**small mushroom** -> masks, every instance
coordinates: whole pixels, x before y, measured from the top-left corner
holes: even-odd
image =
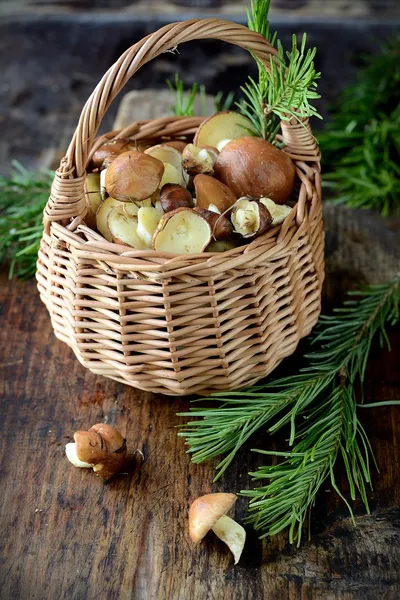
[[[121,201],[126,201],[143,200],[149,198],[158,188],[162,179],[164,171],[164,165],[160,160],[144,153],[135,151],[130,151],[119,154],[106,170],[105,184],[108,195]]]
[[[206,209],[196,208],[195,210],[200,214],[207,220],[211,227],[212,233],[214,240],[223,240],[229,238],[233,232],[233,228],[229,220],[225,217],[215,212]]]
[[[264,233],[271,228],[272,221],[272,217],[267,208],[256,199],[249,197],[243,197],[236,201],[231,213],[231,221],[234,228],[235,232],[246,238],[251,238],[256,237]]]
[[[194,209],[182,207],[163,215],[153,236],[152,246],[154,250],[178,254],[202,253],[212,239],[212,230],[207,220]]]
[[[168,183],[161,188],[160,195],[160,204],[164,213],[169,212],[178,208],[182,207],[186,207],[191,208],[193,204],[192,196],[188,190],[182,186],[178,184]]]
[[[128,138],[118,138],[118,139],[107,141],[96,150],[90,162],[89,169],[92,170],[95,168],[103,168],[111,163],[115,157],[124,152],[136,149],[136,142]]]
[[[271,215],[272,219],[272,227],[282,223],[290,213],[292,211],[292,207],[285,205],[280,205],[275,203],[272,199],[263,197],[260,199],[260,203],[264,205],[267,209]]]
[[[187,144],[182,153],[182,166],[189,175],[206,174],[213,175],[213,167],[218,155],[217,149],[206,148],[202,148],[192,144]]]
[[[245,543],[246,533],[243,527],[226,515],[236,500],[236,495],[227,493],[215,493],[205,495],[196,499],[192,504],[189,511],[189,532],[191,539],[194,543],[200,542],[211,529],[228,546],[234,556],[234,564],[238,563]]]
[[[200,208],[212,210],[209,208],[211,204],[215,213],[215,208],[222,214],[236,202],[236,197],[230,189],[224,184],[208,175],[200,174],[195,176],[194,181],[197,205]]]
[[[93,426],[87,431],[78,431],[74,433],[74,442],[66,445],[66,455],[70,462],[76,466],[82,468],[93,468],[94,472],[104,479],[108,479],[122,470],[125,464],[127,451],[126,440],[115,428],[107,424],[100,423]]]

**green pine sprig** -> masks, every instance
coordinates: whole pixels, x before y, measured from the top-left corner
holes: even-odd
[[[195,104],[197,99],[199,99],[200,109],[202,116],[209,116],[210,113],[205,86],[194,83],[191,88],[185,91],[185,85],[183,80],[175,73],[174,81],[167,80],[167,84],[174,97],[174,103],[171,107],[172,113],[177,116],[195,116]],[[225,96],[221,90],[214,97],[213,107],[215,112],[229,110],[233,102],[234,97],[234,93],[230,92]]]
[[[237,105],[241,111],[252,123],[255,134],[273,143],[280,126],[280,121],[287,121],[294,118],[300,121],[304,118],[315,116],[321,118],[312,102],[321,97],[316,91],[320,73],[316,72],[314,64],[316,49],[306,49],[306,34],[304,34],[299,49],[296,36],[292,36],[292,47],[291,51],[286,52],[275,34],[271,35],[268,17],[270,0],[251,0],[250,9],[247,13],[248,27],[264,36],[272,45],[277,47],[278,56],[271,56],[268,68],[256,58],[258,69],[258,80],[256,81],[251,77],[242,89],[244,97]]]
[[[17,276],[24,279],[34,276],[38,252],[43,228],[42,223],[43,211],[49,196],[53,173],[49,170],[43,170],[33,173],[28,171],[17,162],[13,160],[13,170],[10,177],[0,177],[0,264],[9,263],[9,277]]]
[[[400,78],[398,66],[400,58],[400,37],[396,37],[384,46],[380,55],[370,58],[360,71],[356,81],[344,90],[332,108],[332,116],[325,130],[318,136],[324,164],[324,186],[332,191],[331,201],[337,204],[344,204],[352,208],[359,208],[379,210],[383,216],[400,215]]]
[[[351,512],[351,506],[341,493],[335,481],[334,467],[339,454],[345,464],[351,499],[355,499],[357,490],[368,511],[367,486],[371,484],[370,469],[370,447],[368,439],[358,419],[355,383],[363,381],[372,341],[378,335],[381,344],[388,343],[386,327],[399,322],[400,278],[396,277],[387,284],[363,288],[332,315],[321,317],[313,341],[314,351],[306,356],[308,365],[296,374],[237,392],[216,393],[202,402],[217,401],[217,406],[195,407],[179,416],[196,418],[183,426],[179,435],[185,438],[193,462],[200,463],[213,457],[226,454],[216,468],[216,480],[222,475],[246,440],[260,428],[273,434],[288,424],[290,428],[289,449],[285,452],[254,450],[267,455],[284,457],[285,461],[273,466],[267,465],[250,474],[256,483],[265,482],[263,486],[241,492],[250,499],[249,520],[261,532],[261,536],[273,535],[288,527],[290,541],[300,543],[304,521],[323,482],[329,477],[333,488],[342,496]]]

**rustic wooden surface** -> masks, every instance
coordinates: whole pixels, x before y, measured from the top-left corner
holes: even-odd
[[[250,527],[242,561],[234,568],[229,552],[216,538],[210,537],[194,548],[188,537],[188,505],[199,495],[213,491],[236,491],[249,486],[248,470],[257,468],[260,459],[246,448],[221,481],[212,485],[214,463],[197,466],[190,463],[182,440],[176,436],[177,412],[188,408],[189,400],[153,396],[90,373],[79,364],[68,347],[54,338],[46,311],[38,297],[34,283],[8,282],[4,273],[0,280],[1,329],[0,336],[0,488],[0,599],[52,599],[192,600],[360,600],[396,600],[400,592],[400,480],[399,457],[400,435],[399,408],[365,409],[361,418],[370,436],[382,474],[374,473],[374,492],[370,494],[372,515],[367,517],[359,506],[356,529],[349,520],[344,505],[326,485],[320,495],[312,520],[312,539],[298,550],[288,545],[284,535],[261,544]],[[103,421],[115,424],[127,438],[130,450],[142,449],[145,460],[130,473],[105,484],[90,471],[73,468],[64,456],[64,447],[75,430]],[[365,387],[368,402],[400,398],[398,374],[400,330],[391,332],[392,352],[374,347]],[[259,434],[250,446],[273,447],[279,441]],[[240,521],[245,515],[246,500],[238,500],[234,516]]]
[[[226,547],[211,536],[196,548],[191,545],[187,531],[187,509],[196,496],[212,491],[237,491],[250,485],[247,471],[256,469],[262,459],[248,450],[252,447],[281,447],[285,436],[271,438],[262,433],[252,439],[221,481],[212,485],[214,462],[199,466],[191,464],[182,440],[176,436],[177,412],[188,409],[189,399],[153,396],[90,373],[79,364],[68,348],[54,337],[45,307],[40,303],[34,282],[8,282],[4,271],[0,279],[0,487],[0,600],[56,599],[181,600],[262,600],[397,600],[400,593],[400,478],[399,459],[400,431],[399,408],[364,409],[361,416],[371,440],[382,474],[374,473],[374,491],[370,493],[371,516],[356,502],[357,528],[352,525],[344,505],[326,484],[319,495],[311,523],[312,538],[299,549],[289,546],[284,534],[262,543],[248,526],[248,539],[240,565],[234,567]],[[326,308],[341,299],[343,292],[359,282],[382,281],[394,273],[400,261],[399,220],[384,221],[375,215],[326,207],[327,273],[324,301]],[[64,447],[75,430],[88,427],[101,420],[116,425],[127,438],[130,451],[142,450],[145,461],[133,463],[132,471],[104,485],[92,472],[73,468],[65,458]],[[374,345],[365,387],[367,402],[400,398],[400,385],[398,376],[400,329],[391,331],[392,352]],[[246,499],[238,499],[234,514],[240,522],[246,513]],[[292,359],[286,359],[280,370],[288,373]],[[342,479],[339,465],[337,481]]]

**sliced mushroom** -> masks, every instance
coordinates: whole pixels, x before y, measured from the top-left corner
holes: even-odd
[[[108,224],[108,216],[111,210],[122,207],[122,203],[117,200],[113,198],[109,197],[101,204],[97,211],[96,216],[96,223],[97,229],[103,236],[107,241],[111,242],[113,237],[110,231]]]
[[[211,227],[212,233],[214,240],[223,240],[228,238],[232,235],[233,229],[232,225],[227,218],[212,211],[204,209],[196,208],[195,210],[200,214],[207,220]]]
[[[182,165],[186,172],[191,175],[204,174],[213,175],[213,166],[218,156],[218,152],[216,149],[212,150],[199,147],[193,144],[188,144],[184,149],[182,153]]]
[[[258,236],[264,233],[271,228],[272,218],[267,208],[256,199],[248,197],[243,197],[236,202],[231,213],[231,221],[234,228],[235,232],[246,238],[250,238]]]
[[[165,144],[160,144],[151,147],[146,150],[145,153],[163,162],[164,166],[164,173],[162,181],[159,186],[160,188],[167,183],[176,183],[186,187],[188,178],[184,172],[182,166],[182,156],[180,151],[175,147],[167,143]]]
[[[194,138],[194,143],[198,146],[211,146],[220,150],[228,143],[232,140],[243,136],[250,135],[253,129],[251,121],[242,115],[234,111],[225,111],[214,114],[201,123]]]
[[[129,217],[124,211],[122,207],[118,207],[111,210],[108,215],[107,222],[109,230],[112,236],[112,242],[130,246],[138,250],[142,250],[147,249],[147,246],[143,240],[139,237],[137,232],[138,226],[138,216]]]
[[[102,201],[100,191],[100,173],[90,173],[86,176],[85,181],[84,190],[88,209],[85,217],[85,221],[89,227],[94,228],[96,227],[96,214],[99,207]]]
[[[153,237],[153,248],[158,251],[180,254],[200,253],[207,247],[212,238],[212,231],[210,226],[206,219],[193,209],[187,208],[179,208],[165,214],[161,219]]]
[[[273,227],[283,222],[293,209],[289,205],[281,205],[277,204],[269,198],[262,197],[259,202],[264,205],[267,209],[271,215],[272,219],[272,227]]]
[[[141,207],[138,212],[137,219],[138,223],[136,232],[138,236],[147,247],[151,249],[153,235],[157,227],[160,220],[161,216],[158,210],[154,207]]]

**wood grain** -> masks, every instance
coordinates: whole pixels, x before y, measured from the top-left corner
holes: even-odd
[[[393,408],[367,410],[362,414],[381,468],[381,475],[374,474],[374,492],[370,494],[373,514],[367,517],[360,507],[357,528],[352,527],[342,502],[327,487],[320,495],[312,520],[313,538],[299,550],[289,546],[283,535],[261,544],[250,527],[242,562],[235,568],[224,545],[211,537],[194,548],[187,535],[187,508],[197,496],[214,490],[237,491],[249,485],[247,471],[257,467],[259,458],[245,449],[220,483],[212,485],[213,463],[199,466],[191,464],[176,433],[177,412],[188,408],[189,400],[155,397],[90,373],[77,362],[70,350],[53,336],[45,308],[40,304],[34,283],[8,282],[4,274],[0,281],[1,322],[0,363],[0,470],[1,492],[0,521],[0,599],[148,599],[172,600],[191,599],[343,600],[382,599],[395,600],[400,592],[399,519],[400,486],[399,453],[400,434],[399,411]],[[64,445],[75,431],[103,420],[116,425],[127,438],[130,450],[141,449],[145,460],[130,473],[105,484],[90,471],[73,468],[64,457]],[[391,340],[396,353],[374,348],[365,388],[368,401],[400,397],[398,370],[400,331],[392,331]],[[276,447],[277,440],[261,435],[251,441],[251,447]],[[238,521],[245,516],[246,502],[240,498],[234,511]]]

